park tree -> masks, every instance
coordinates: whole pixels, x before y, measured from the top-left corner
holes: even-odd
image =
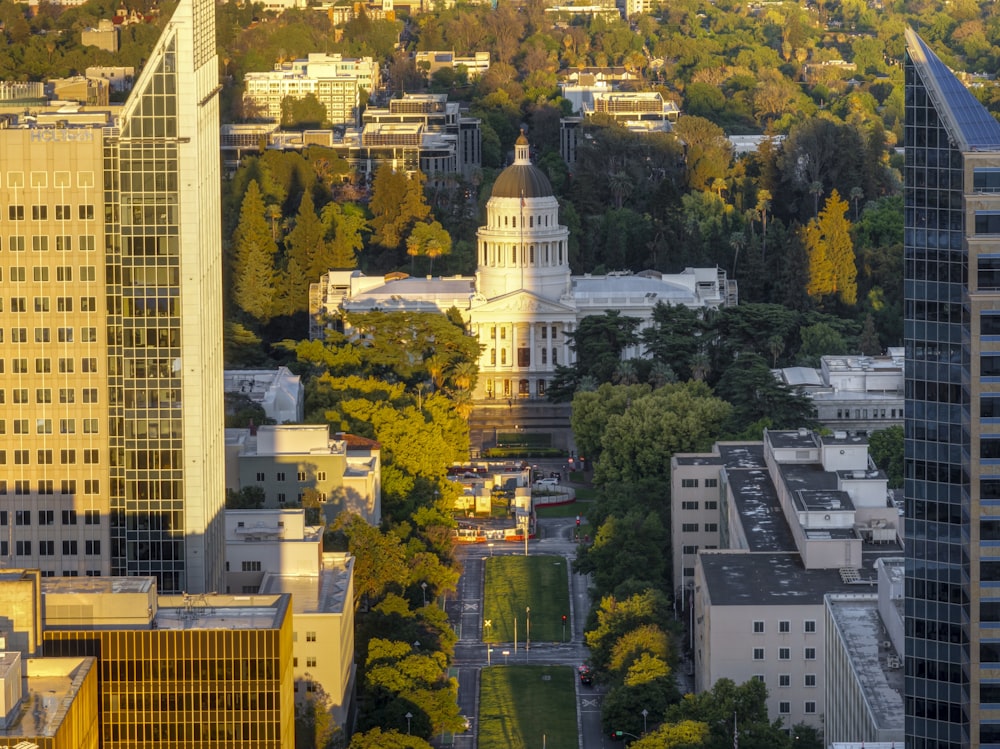
[[[818,322],[800,329],[801,344],[798,357],[798,361],[801,366],[820,367],[821,357],[825,355],[843,355],[849,353],[849,345],[839,330],[826,322]]]
[[[397,537],[387,534],[372,526],[359,515],[344,513],[335,522],[334,529],[346,538],[347,548],[355,559],[354,568],[355,612],[365,604],[371,605],[383,597],[391,590],[402,586],[409,575],[405,560],[405,550]]]
[[[609,418],[613,415],[623,414],[632,400],[649,393],[651,389],[646,385],[614,385],[604,382],[596,391],[579,391],[573,398],[573,406],[570,416],[571,426],[579,453],[594,462],[598,462],[603,449],[602,440]]]
[[[852,305],[857,302],[857,267],[850,222],[846,216],[849,205],[840,196],[837,190],[833,190],[818,217],[810,221],[804,231],[803,240],[809,256],[810,274],[807,290],[811,297],[820,298],[836,296],[843,304]]]
[[[897,424],[884,429],[876,431],[869,436],[869,449],[872,459],[878,467],[888,475],[888,486],[894,488],[903,486],[904,444],[904,437],[903,428]]]
[[[328,270],[326,244],[324,239],[325,229],[316,212],[310,191],[306,190],[302,195],[294,228],[285,238],[286,258],[281,304],[281,308],[284,314],[291,314],[308,309],[309,284],[318,282],[321,274]]]
[[[331,713],[332,700],[319,682],[313,680],[304,700],[295,702],[295,749],[338,749],[343,746],[343,736]]]
[[[594,482],[603,485],[613,482],[634,482],[644,478],[661,477],[668,484],[670,460],[674,453],[706,451],[721,434],[723,425],[730,417],[731,406],[713,395],[706,384],[692,381],[687,383],[670,384],[632,401],[622,414],[609,416],[602,440],[602,455],[595,469]]]
[[[309,93],[302,98],[286,97],[281,101],[281,127],[292,129],[316,129],[321,127],[328,121],[326,108],[317,98],[315,94]]]
[[[663,723],[638,740],[630,744],[630,749],[687,749],[706,746],[710,734],[708,726],[705,722],[689,720],[683,720],[676,723]]]
[[[274,260],[277,249],[268,226],[264,211],[264,204],[257,181],[252,179],[244,197],[240,213],[240,220],[233,237],[232,291],[233,301],[239,309],[258,322],[266,323],[272,315],[276,283]]]
[[[371,222],[374,238],[379,244],[388,249],[396,249],[414,224],[427,218],[431,210],[423,194],[424,177],[419,171],[409,178],[403,171],[395,171],[387,162],[377,169],[373,182],[369,209],[373,215]]]
[[[815,408],[811,399],[796,389],[791,388],[776,380],[766,359],[757,353],[741,356],[738,366],[730,366],[716,384],[715,393],[732,405],[731,416],[725,427],[728,434],[758,440],[763,427],[779,429],[810,428],[815,425]]]
[[[659,301],[652,311],[652,325],[644,329],[641,334],[643,343],[647,351],[654,361],[669,365],[681,382],[692,378],[691,363],[694,356],[701,349],[703,333],[706,326],[699,312],[682,304],[671,305]]]
[[[246,486],[238,490],[228,489],[226,491],[225,505],[227,510],[256,509],[263,508],[266,497],[263,488],[259,486]]]
[[[450,253],[452,245],[451,236],[438,221],[422,221],[415,223],[406,241],[407,253],[412,258],[424,256],[430,259],[429,274],[433,276],[433,263],[435,258]]]
[[[384,730],[380,727],[374,727],[367,731],[363,731],[353,734],[348,749],[433,749],[427,740],[420,736],[403,733],[395,729]]]
[[[662,551],[669,547],[670,534],[659,513],[655,511],[646,512],[636,509],[622,516],[609,516],[598,528],[593,543],[578,555],[575,567],[579,572],[593,575],[593,586],[599,594],[618,594],[619,589],[631,591],[668,585],[668,561]]]
[[[729,679],[723,678],[716,681],[711,690],[685,695],[679,703],[668,708],[665,715],[667,723],[677,723],[687,720],[703,723],[708,726],[710,736],[703,744],[707,749],[726,749],[738,744],[741,749],[789,749],[792,741],[781,728],[781,720],[770,722],[767,709],[767,689],[764,682],[753,679],[739,686]]]
[[[709,120],[696,116],[689,115],[678,120],[673,131],[675,135],[685,146],[686,180],[688,187],[694,190],[704,191],[710,187],[714,179],[724,177],[728,169],[731,157],[731,149],[723,129]]]
[[[358,206],[352,203],[341,204],[336,202],[332,202],[323,207],[322,214],[322,221],[326,229],[325,237],[329,247],[328,259],[329,269],[350,269],[358,266],[357,256],[364,247],[363,232],[368,231],[368,223],[363,210]]]

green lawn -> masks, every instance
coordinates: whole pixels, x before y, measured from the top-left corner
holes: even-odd
[[[567,666],[501,666],[483,669],[481,673],[478,737],[478,749],[533,749],[544,746],[548,749],[577,749],[578,745],[574,674],[572,668]]]
[[[565,558],[557,556],[503,556],[486,559],[484,619],[492,622],[491,628],[483,627],[484,639],[493,642],[513,642],[515,633],[514,617],[517,617],[517,641],[523,645],[526,635],[526,608],[530,607],[531,641],[560,642],[563,636],[562,615],[569,615],[569,602],[567,564]]]

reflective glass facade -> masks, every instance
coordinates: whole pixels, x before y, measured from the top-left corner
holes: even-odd
[[[1000,205],[990,189],[987,171],[1000,165],[1000,127],[911,30],[907,35],[905,106],[905,338],[906,360],[905,485],[906,506],[905,695],[907,746],[916,749],[1000,746],[1000,696],[987,698],[990,681],[1000,678],[1000,606],[989,603],[992,593],[1000,600],[1000,544],[987,539],[988,516],[1000,508],[1000,451],[993,458],[993,444],[1000,448],[1000,421],[990,413],[991,393],[1000,393],[990,351],[1000,352],[988,318],[990,310],[1000,310],[1000,286],[990,273],[990,255],[1000,252],[1000,234],[990,234],[990,221],[977,221],[977,213]]]
[[[91,631],[49,631],[44,634],[46,655],[93,655],[98,659],[101,744],[105,749],[134,749],[171,747],[191,749],[281,749],[294,746],[294,689],[291,614],[285,610],[279,628],[264,628]]]
[[[110,486],[112,575],[154,575],[162,592],[205,592],[222,589],[224,543],[221,512],[224,500],[221,331],[221,252],[219,190],[217,68],[213,45],[214,5],[204,0],[182,2],[144,69],[128,101],[119,132],[105,150],[105,209],[109,240],[106,247],[109,288],[108,333],[111,377],[110,448]]]

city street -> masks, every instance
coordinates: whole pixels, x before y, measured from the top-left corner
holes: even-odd
[[[587,577],[570,573],[570,623],[567,643],[531,641],[530,651],[526,650],[524,642],[514,643],[492,643],[490,653],[482,639],[483,625],[482,617],[485,559],[492,555],[524,555],[524,545],[516,543],[497,543],[491,548],[483,544],[460,546],[456,552],[464,567],[456,598],[446,602],[446,610],[459,638],[455,651],[454,665],[459,679],[459,704],[461,712],[470,719],[470,731],[455,736],[455,746],[464,749],[477,749],[478,702],[480,669],[490,664],[549,664],[576,667],[588,660],[589,652],[583,641],[583,630],[589,607]],[[583,685],[575,678],[577,699],[579,749],[601,749],[606,745],[601,730],[600,687]],[[539,520],[538,539],[529,542],[528,553],[562,556],[571,564],[577,545],[572,539],[575,526],[574,517]],[[560,466],[554,466],[550,470],[559,470]]]

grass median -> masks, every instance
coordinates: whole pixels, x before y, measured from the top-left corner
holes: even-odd
[[[483,669],[481,674],[478,737],[478,749],[525,749],[545,746],[549,749],[578,749],[578,740],[574,674],[572,668],[565,666],[501,666]]]
[[[569,635],[562,623],[562,616],[569,616],[569,602],[567,560],[560,556],[500,556],[486,559],[484,618],[483,637],[488,642],[515,642],[515,617],[517,641],[523,644],[526,638],[526,609],[530,606],[530,635],[533,642],[560,642]],[[490,626],[485,626],[486,621],[492,622]]]

